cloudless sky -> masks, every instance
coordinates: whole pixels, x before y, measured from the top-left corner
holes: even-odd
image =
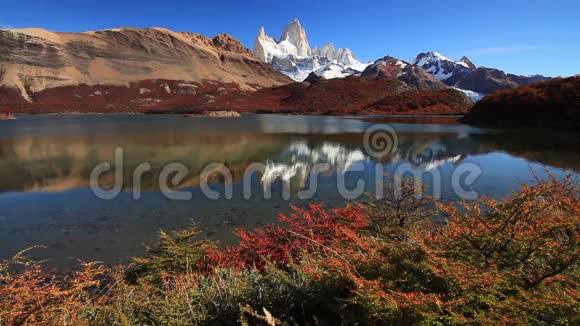
[[[567,76],[580,73],[580,0],[525,0],[395,1],[384,0],[358,1],[295,0],[289,1],[230,1],[226,0],[198,1],[159,0],[153,1],[68,0],[58,1],[29,0],[23,1],[0,0],[0,28],[39,27],[54,31],[74,32],[126,26],[137,27],[166,27],[173,30],[197,32],[210,36],[225,32],[235,36],[251,49],[260,26],[264,26],[268,34],[278,39],[285,25],[295,18],[299,19],[306,30],[311,46],[320,46],[331,41],[338,47],[349,47],[361,61],[372,61],[387,54],[409,61],[420,52],[435,50],[455,60],[466,54],[476,65],[492,67],[519,74],[542,74],[550,76]]]

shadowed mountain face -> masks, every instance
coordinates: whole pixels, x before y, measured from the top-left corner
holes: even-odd
[[[33,103],[38,101],[37,94],[45,90],[85,84],[89,86],[100,85],[110,85],[127,87],[146,80],[165,80],[202,83],[213,82],[225,85],[233,85],[244,90],[288,83],[289,79],[258,59],[237,40],[226,34],[221,34],[212,38],[208,38],[199,34],[177,32],[160,28],[141,29],[133,28],[116,29],[78,33],[56,33],[38,29],[0,30],[0,88],[2,88],[3,104],[12,103]]]

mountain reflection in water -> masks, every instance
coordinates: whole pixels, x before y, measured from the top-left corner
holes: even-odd
[[[365,154],[361,143],[364,135],[357,133],[335,135],[313,134],[273,134],[243,133],[207,133],[202,135],[196,134],[169,135],[156,134],[138,135],[97,135],[89,137],[36,136],[5,138],[0,138],[0,192],[58,192],[89,187],[89,177],[93,168],[100,162],[113,162],[116,147],[124,148],[124,188],[133,188],[133,172],[138,165],[145,162],[151,163],[152,171],[143,175],[143,190],[157,190],[159,173],[167,163],[178,162],[183,164],[191,171],[182,183],[195,188],[200,171],[209,163],[222,163],[232,170],[235,181],[240,181],[247,166],[253,163],[261,163],[268,167],[262,181],[269,182],[277,178],[287,180],[299,174],[303,179],[308,173],[311,166],[317,163],[329,163],[333,171],[343,173],[354,162],[370,161],[375,159]],[[399,133],[399,143],[396,153],[377,159],[384,164],[393,164],[399,162],[410,162],[418,165],[425,164],[429,170],[445,162],[458,162],[466,156],[498,152],[505,152],[531,161],[577,171],[580,165],[577,152],[562,151],[551,153],[545,150],[535,152],[533,148],[514,147],[493,135],[466,135],[450,133],[412,133]],[[111,187],[114,180],[112,171],[101,177],[100,182],[103,188]]]

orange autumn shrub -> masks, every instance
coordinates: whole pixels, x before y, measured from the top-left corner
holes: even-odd
[[[525,185],[510,198],[503,200],[483,198],[473,203],[462,202],[458,205],[438,203],[438,207],[449,216],[449,222],[441,231],[429,236],[417,237],[441,276],[446,278],[452,284],[458,299],[455,309],[460,309],[468,319],[475,316],[482,307],[487,309],[485,320],[491,322],[504,322],[512,320],[521,324],[540,321],[556,323],[561,315],[562,320],[578,320],[578,263],[580,256],[580,202],[578,186],[571,176],[559,180],[550,174],[548,180],[539,181],[533,186]]]
[[[72,324],[84,313],[84,309],[90,301],[103,302],[108,300],[107,296],[102,292],[110,281],[111,272],[99,263],[83,263],[82,268],[73,274],[64,276],[48,275],[41,270],[40,264],[27,260],[21,251],[14,259],[1,264],[0,283],[0,324],[14,325],[27,324],[41,325],[54,324]],[[13,270],[21,270],[14,273]]]

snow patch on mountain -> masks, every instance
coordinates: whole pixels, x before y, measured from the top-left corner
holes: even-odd
[[[343,78],[349,76],[359,76],[362,72],[358,70],[334,62],[324,66],[310,73],[309,75],[314,75],[323,79]]]
[[[462,92],[474,103],[482,99],[485,95],[486,94],[479,93],[469,90],[462,89],[454,87],[451,87],[454,89]]]
[[[267,35],[262,26],[254,44],[254,53],[261,59],[266,62],[271,64],[277,70],[297,81],[303,81],[309,74],[314,72],[316,75],[326,79],[343,77],[360,74],[369,64],[358,61],[350,49],[344,48],[340,48],[336,49],[332,43],[328,43],[321,48],[315,48],[311,49],[306,34],[297,18],[287,25],[278,43],[274,38]]]
[[[445,80],[452,76],[452,72],[447,73],[446,74],[442,68],[436,66],[432,66],[425,70],[428,72],[432,74],[437,78],[440,80]]]

